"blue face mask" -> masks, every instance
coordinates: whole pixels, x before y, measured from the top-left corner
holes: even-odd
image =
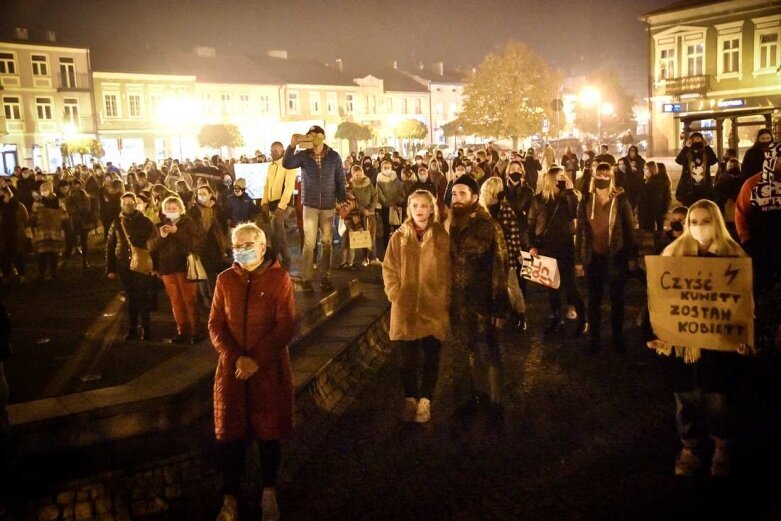
[[[233,256],[235,261],[241,265],[252,265],[258,261],[259,257],[257,250],[253,247],[248,249],[233,249]]]

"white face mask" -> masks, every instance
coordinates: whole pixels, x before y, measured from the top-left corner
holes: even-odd
[[[172,221],[178,220],[180,216],[180,212],[166,212],[164,213],[165,217],[166,217]]]
[[[206,195],[199,195],[198,197],[198,201],[202,204],[206,205],[209,201],[210,200],[210,196]]]
[[[698,243],[703,244],[707,243],[713,240],[714,236],[714,227],[711,225],[690,225],[689,229],[692,236]]]
[[[49,197],[51,194],[51,192],[47,190],[48,191],[41,191],[40,193],[42,197]]]

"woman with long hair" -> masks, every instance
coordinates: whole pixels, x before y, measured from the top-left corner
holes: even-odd
[[[428,190],[422,189],[414,192],[408,198],[408,218],[391,237],[383,264],[383,276],[385,291],[391,303],[390,339],[394,342],[402,358],[401,373],[406,398],[402,412],[402,421],[424,423],[431,419],[430,406],[437,381],[441,346],[449,331],[449,315],[451,276],[450,237],[439,220],[435,196]]]
[[[648,161],[644,166],[643,183],[640,188],[638,205],[637,210],[640,230],[661,233],[664,229],[664,222],[672,200],[671,183],[663,162]]]
[[[701,466],[703,435],[708,434],[715,444],[710,470],[713,476],[724,476],[730,473],[730,444],[736,434],[735,394],[739,381],[740,355],[754,354],[754,347],[741,343],[734,352],[709,350],[707,346],[693,347],[672,346],[659,339],[648,341],[647,346],[665,357],[670,385],[674,394],[676,405],[676,424],[683,448],[677,455],[674,471],[676,475],[693,475]],[[683,234],[663,251],[662,256],[681,257],[747,257],[746,253],[730,236],[718,206],[710,200],[698,200],[690,206],[685,222]]]
[[[561,283],[558,289],[549,288],[550,317],[544,331],[548,334],[558,329],[563,322],[561,311],[561,294],[562,290],[566,293],[568,302],[575,307],[578,319],[575,334],[579,336],[585,334],[587,328],[585,304],[576,283],[575,270],[575,248],[574,244],[575,226],[579,198],[572,181],[561,166],[553,165],[543,176],[541,189],[534,197],[530,206],[528,218],[528,238],[527,242],[530,246],[530,253],[534,258],[541,254],[557,260]]]

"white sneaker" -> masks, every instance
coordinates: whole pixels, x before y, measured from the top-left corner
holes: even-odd
[[[414,421],[417,423],[425,423],[431,420],[430,404],[430,400],[426,398],[421,398],[417,405],[417,408]]]
[[[416,399],[411,397],[407,397],[404,404],[401,415],[401,421],[407,423],[411,422],[415,420],[416,413],[418,409],[418,404]]]
[[[278,521],[280,516],[276,497],[275,488],[263,488],[261,503],[262,517],[262,521]]]
[[[382,266],[382,261],[377,258],[375,258],[369,263],[372,265],[378,266]]]
[[[575,320],[579,317],[574,306],[569,305],[568,304],[566,313],[565,318],[569,320]]]

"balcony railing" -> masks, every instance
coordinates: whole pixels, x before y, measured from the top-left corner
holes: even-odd
[[[664,90],[666,95],[677,96],[688,94],[704,94],[710,89],[711,75],[700,75],[698,76],[691,76],[667,79],[664,82]]]
[[[82,91],[89,92],[91,89],[91,85],[89,75],[80,73],[70,74],[64,74],[59,71],[56,75],[57,79],[56,81],[57,87],[59,92],[68,91]]]

